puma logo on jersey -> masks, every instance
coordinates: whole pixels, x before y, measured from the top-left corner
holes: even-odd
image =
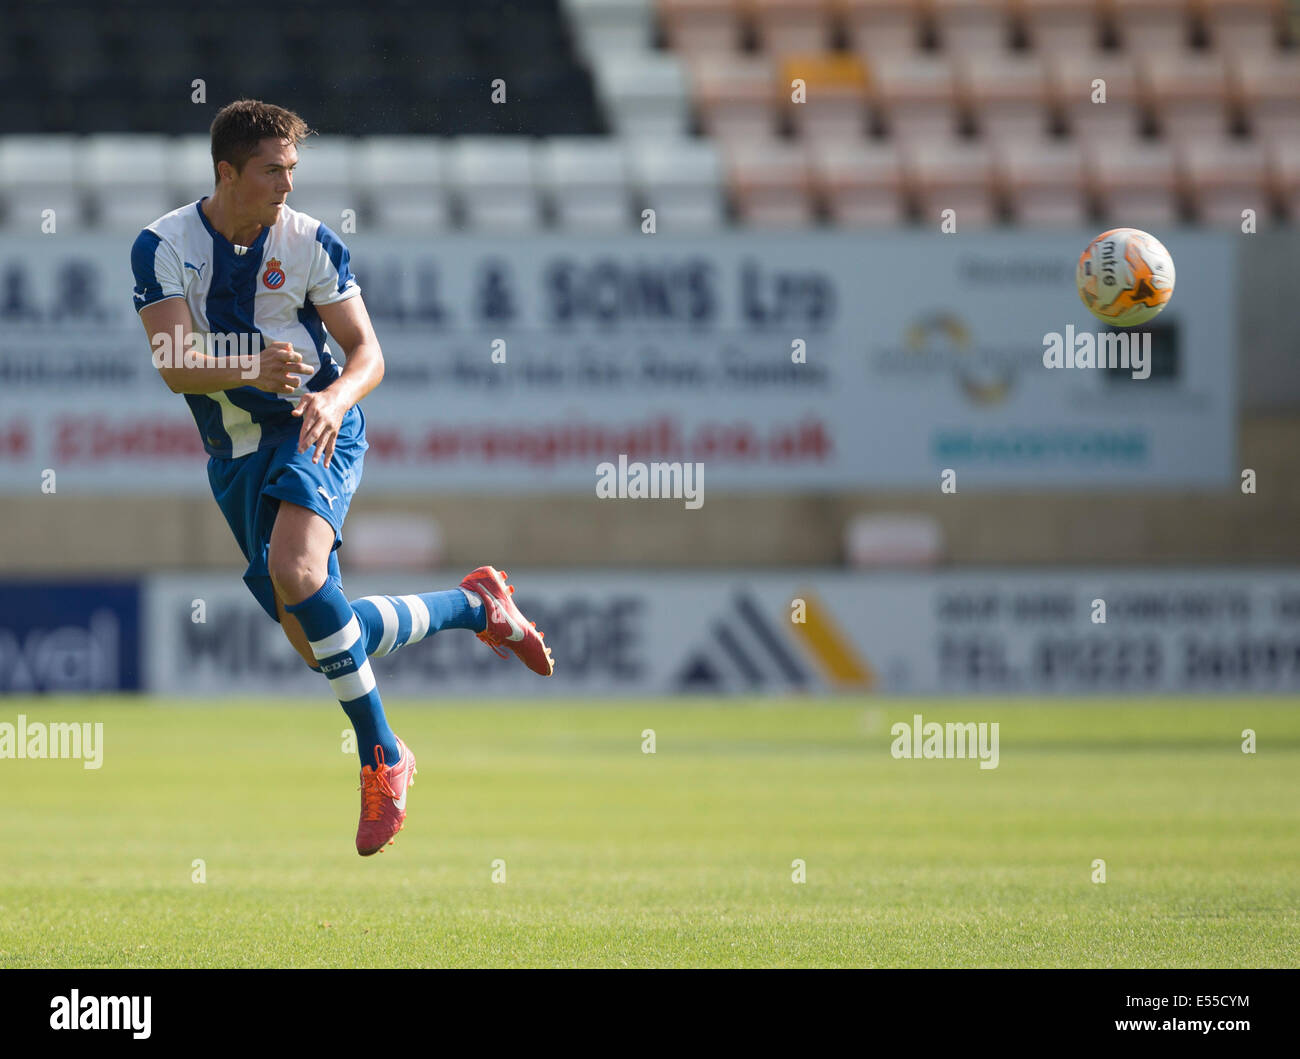
[[[192,269],[196,272],[200,281],[202,278],[202,271],[206,266],[207,262],[195,265],[187,261],[184,263],[184,267]]]
[[[333,508],[333,502],[339,498],[338,495],[331,497],[323,486],[318,486],[317,491],[329,504],[331,512]]]

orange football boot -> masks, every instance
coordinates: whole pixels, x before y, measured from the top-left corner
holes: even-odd
[[[550,650],[544,642],[544,634],[536,630],[535,623],[527,620],[513,601],[514,586],[506,584],[506,574],[498,571],[491,566],[481,566],[459,583],[461,588],[475,593],[483,599],[486,610],[486,629],[477,636],[504,659],[507,650],[512,651],[532,671],[544,676],[552,675],[555,666]]]

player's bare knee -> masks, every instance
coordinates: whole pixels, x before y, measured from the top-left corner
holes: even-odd
[[[326,578],[325,571],[309,561],[297,556],[281,557],[272,553],[268,558],[268,571],[277,592],[288,603],[298,603],[310,597],[321,588]]]

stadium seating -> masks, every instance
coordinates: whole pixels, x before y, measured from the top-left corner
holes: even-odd
[[[810,223],[814,214],[811,173],[803,146],[789,141],[757,141],[728,144],[726,159],[730,183],[739,217],[747,223],[773,227],[801,227]]]
[[[720,141],[735,139],[766,139],[775,135],[777,126],[776,91],[778,85],[774,62],[765,56],[719,55],[693,55],[688,59],[700,126],[708,136]]]
[[[285,21],[251,37],[240,28],[250,0],[186,20],[183,34],[164,12],[146,19],[147,0],[122,7],[78,6],[63,20],[34,3],[0,24],[0,224],[30,231],[46,208],[68,223],[124,229],[204,190],[211,175],[203,133],[216,105],[238,95],[258,95],[300,108],[322,136],[305,144],[293,206],[335,221],[346,208],[382,229],[435,233],[449,228],[613,230],[635,222],[648,205],[692,224],[928,224],[938,199],[958,192],[973,221],[1048,224],[1144,218],[1225,223],[1234,196],[1252,195],[1266,212],[1298,220],[1283,144],[1300,141],[1300,53],[1280,0],[542,0],[462,6],[405,0],[383,13],[358,12],[336,0],[320,0],[329,18]],[[240,81],[211,77],[203,106],[189,98],[195,71],[230,69],[218,60],[238,43]],[[328,64],[331,90],[305,89],[299,64]],[[499,75],[507,102],[491,101]]]
[[[1300,53],[1292,51],[1284,54],[1270,53],[1238,59],[1234,65],[1234,78],[1239,100],[1254,136],[1263,143],[1300,140]]]
[[[1088,191],[1082,150],[1077,142],[1064,141],[1052,143],[1015,142],[998,153],[1001,179],[1011,216],[1021,224],[1046,226],[1081,226],[1089,214]]]
[[[1051,89],[1040,57],[1034,54],[1012,55],[972,53],[959,66],[959,86],[980,134],[999,150],[1014,142],[1042,140],[1050,133],[1052,122]]]
[[[1240,226],[1244,209],[1253,209],[1258,217],[1270,214],[1267,152],[1262,144],[1251,142],[1244,143],[1225,138],[1207,137],[1183,144],[1179,158],[1196,215],[1204,223],[1215,225]]]
[[[1177,173],[1174,152],[1166,143],[1136,143],[1122,151],[1104,149],[1098,144],[1091,144],[1087,151],[1087,166],[1092,189],[1105,218],[1123,218],[1126,224],[1136,227],[1158,227],[1175,223],[1180,213],[1177,191]]]
[[[704,140],[649,140],[632,143],[628,151],[628,174],[638,198],[638,218],[644,208],[655,208],[657,230],[671,233],[699,231],[718,227],[727,219],[723,195],[723,161],[716,145]]]
[[[1273,189],[1279,201],[1284,204],[1291,219],[1300,218],[1300,141],[1293,140],[1286,142],[1276,142],[1270,146],[1270,176]]]
[[[997,191],[993,153],[988,144],[978,141],[949,141],[936,140],[913,146],[905,155],[910,183],[916,188],[921,219],[937,228],[945,210],[952,210],[961,229],[973,226],[985,226],[994,222],[998,216]]]
[[[616,230],[627,226],[629,218],[626,160],[616,143],[604,139],[576,138],[555,138],[543,144],[539,154],[539,170],[542,186],[554,208],[558,222],[568,230]]]
[[[1051,66],[1052,90],[1056,104],[1071,135],[1083,145],[1105,143],[1121,145],[1135,141],[1142,135],[1145,113],[1139,90],[1137,67],[1130,56],[1111,53],[1074,53],[1060,56]]]
[[[1026,0],[1018,6],[1021,22],[1027,45],[1051,64],[1062,56],[1093,51],[1099,45],[1101,24],[1097,16],[1097,0]]]
[[[451,223],[450,197],[445,170],[445,141],[432,137],[375,136],[363,139],[356,151],[356,174],[360,185],[369,192],[367,217],[370,223],[383,230],[400,230],[415,234],[430,234],[446,229]]]
[[[907,57],[915,53],[920,41],[919,3],[915,0],[844,0],[841,12],[849,49],[870,62],[882,56]]]
[[[814,185],[822,197],[828,216],[835,225],[853,227],[899,225],[909,217],[909,204],[905,193],[902,161],[896,144],[878,141],[853,142],[820,142],[814,145],[811,160]]]
[[[488,231],[526,230],[536,227],[541,221],[535,176],[535,157],[530,143],[516,138],[477,136],[458,138],[451,143],[448,156],[448,172],[451,186],[458,193],[469,225]]]
[[[784,59],[781,85],[792,85],[803,82],[798,97],[791,89],[784,98],[787,122],[798,138],[808,141],[852,141],[862,139],[868,131],[867,78],[863,63],[855,56],[824,53],[810,56],[798,55]]]
[[[84,222],[79,138],[69,135],[15,135],[0,139],[0,188],[4,189],[6,213],[12,227],[31,232],[39,232],[46,210],[52,210],[56,225],[75,228]]]

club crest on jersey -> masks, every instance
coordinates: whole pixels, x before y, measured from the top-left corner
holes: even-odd
[[[273,258],[268,261],[262,277],[263,284],[270,289],[277,289],[284,284],[286,277],[279,259]]]

